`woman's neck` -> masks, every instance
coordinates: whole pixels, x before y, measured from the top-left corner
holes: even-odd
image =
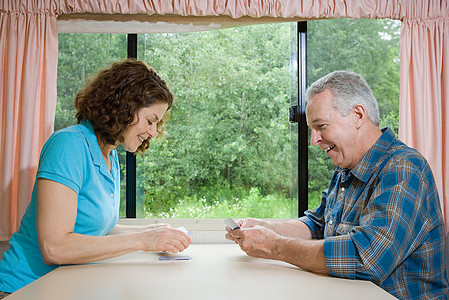
[[[107,167],[108,167],[109,172],[111,169],[111,165],[110,154],[117,146],[118,145],[114,145],[106,144],[103,142],[101,140],[97,134],[96,133],[97,139],[97,141],[101,151],[103,157]]]

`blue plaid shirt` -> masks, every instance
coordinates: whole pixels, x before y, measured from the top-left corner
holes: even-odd
[[[329,188],[323,192],[320,206],[311,211],[307,211],[300,219],[308,226],[314,239],[324,239],[324,251],[327,269],[332,276],[368,280],[373,282],[400,299],[447,299],[448,284],[445,272],[444,249],[444,233],[443,218],[432,172],[426,160],[415,150],[408,147],[396,138],[391,130],[386,128],[378,141],[352,170],[337,168],[331,180]]]

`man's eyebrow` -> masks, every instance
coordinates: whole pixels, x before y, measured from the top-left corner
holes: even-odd
[[[312,124],[313,124],[325,122],[325,120],[321,118],[318,118],[313,120],[309,123]]]

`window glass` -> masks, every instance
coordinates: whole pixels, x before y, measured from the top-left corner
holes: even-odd
[[[138,36],[138,58],[147,62],[166,80],[176,96],[176,101],[166,126],[167,135],[162,142],[154,141],[149,151],[137,157],[138,201],[137,214],[147,218],[206,218],[243,217],[280,218],[295,216],[296,197],[292,191],[292,184],[297,156],[292,156],[291,127],[288,117],[291,98],[291,38],[291,23],[246,26],[205,32],[166,34],[147,34]]]
[[[349,70],[361,74],[369,84],[379,104],[380,118],[380,127],[390,127],[397,135],[398,125],[399,97],[399,53],[400,21],[385,20],[367,20],[338,19],[334,20],[324,20],[308,22],[308,65],[307,69],[309,85],[321,77],[335,70]],[[336,167],[331,162],[327,155],[316,146],[309,145],[309,185],[309,208],[313,208],[319,205],[321,192],[328,187],[332,174]]]
[[[59,51],[58,58],[57,83],[57,103],[54,129],[57,130],[76,124],[74,101],[76,94],[83,86],[87,79],[101,68],[108,67],[112,62],[126,58],[127,43],[125,34],[92,34],[70,33],[60,33],[58,36]]]

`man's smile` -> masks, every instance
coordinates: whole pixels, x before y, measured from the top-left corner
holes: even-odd
[[[328,147],[323,150],[326,152],[326,153],[333,149],[335,146],[336,145],[332,145]]]

